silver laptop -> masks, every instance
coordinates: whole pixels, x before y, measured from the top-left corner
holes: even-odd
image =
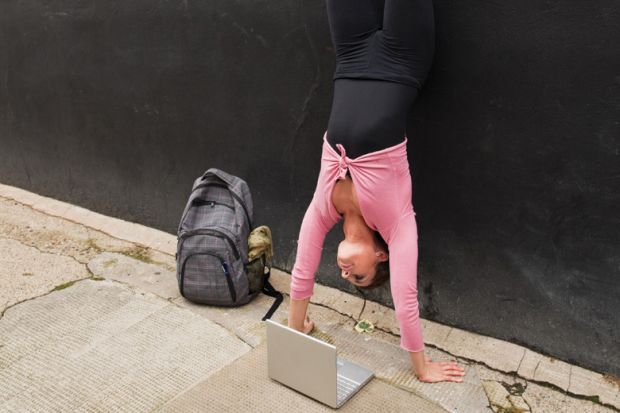
[[[360,389],[374,377],[374,372],[337,356],[337,350],[335,346],[266,318],[268,355],[268,371],[269,377],[333,408],[339,408]]]

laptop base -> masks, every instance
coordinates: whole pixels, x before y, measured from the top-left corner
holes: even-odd
[[[358,365],[341,358],[337,356],[337,407],[341,406],[374,376],[373,372]]]

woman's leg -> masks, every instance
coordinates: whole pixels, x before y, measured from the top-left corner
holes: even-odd
[[[405,66],[422,82],[430,69],[434,50],[434,18],[431,0],[326,0],[331,33],[336,51],[337,65],[346,62],[348,69],[358,67],[360,71],[366,70],[370,59],[389,65]],[[406,133],[406,123],[408,112],[418,95],[418,88],[411,85],[375,79],[338,78],[334,82],[334,92],[332,108],[327,130],[327,140],[336,149],[336,144],[340,142],[347,150],[348,157],[353,158],[401,143]],[[379,29],[383,31],[385,47],[369,48],[369,37]]]
[[[326,0],[328,17],[332,39],[337,50],[339,44],[344,44],[359,40],[373,33],[382,26],[384,5],[384,0]]]
[[[404,59],[409,62],[409,66],[415,72],[415,76],[420,83],[424,84],[431,67],[435,50],[435,25],[433,0],[385,0],[385,6],[382,26],[385,39],[388,46],[393,46]]]

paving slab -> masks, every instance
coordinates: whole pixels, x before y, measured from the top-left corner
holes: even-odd
[[[88,268],[94,276],[111,279],[131,285],[141,290],[152,293],[164,298],[171,299],[180,297],[180,294],[175,272],[163,267],[159,264],[144,262],[121,253],[113,252],[103,252],[88,262]]]
[[[507,389],[500,383],[495,381],[483,381],[483,386],[494,412],[501,413],[508,411],[516,413],[530,413],[531,411],[529,407],[520,396],[511,395]]]
[[[613,413],[618,411],[614,409],[606,406],[604,406],[589,400],[576,398],[559,391],[553,391],[546,387],[529,381],[523,395],[523,400],[530,406],[532,413],[574,413]]]
[[[491,367],[507,372],[516,372],[524,352],[524,348],[515,344],[508,342],[462,330],[453,328],[442,342],[437,344],[443,349],[453,354],[475,360],[482,360]]]
[[[616,399],[620,394],[619,383],[610,377],[606,377],[602,374],[596,373],[578,366],[571,366],[570,379],[568,390],[570,393],[584,396],[597,395],[602,403],[613,405],[616,403]]]
[[[20,412],[33,411],[69,411],[73,412],[104,411],[146,412],[155,409],[249,351],[251,347],[239,340],[227,330],[208,320],[150,293],[137,293],[128,287],[110,280],[96,281],[88,279],[77,283],[70,287],[8,308],[0,322],[0,411]]]
[[[523,406],[527,405],[533,413],[552,413],[567,412],[590,413],[594,412],[601,413],[613,413],[618,411],[611,402],[609,406],[604,406],[586,398],[575,397],[554,386],[540,385],[534,382],[530,382],[521,377],[511,374],[507,374],[497,370],[493,370],[482,364],[476,364],[475,366],[483,382],[494,381],[500,384],[512,394],[520,397],[524,403]],[[511,398],[514,404],[521,402]],[[491,397],[489,402],[493,403]]]
[[[161,264],[173,272],[175,268],[174,251],[171,255],[139,243],[130,236],[127,240],[117,238],[98,230],[64,218],[48,215],[32,208],[12,200],[0,197],[0,232],[3,236],[37,248],[43,252],[48,252],[73,257],[79,262],[86,263],[99,254],[104,251],[121,253],[130,256],[139,257],[144,261]],[[177,240],[173,235],[166,234],[167,243],[170,239]],[[109,217],[98,214],[103,222]],[[165,234],[160,231],[155,231],[156,234]],[[162,239],[151,242],[155,244]],[[135,224],[128,228],[136,228]],[[140,236],[136,231],[135,236]],[[80,210],[84,208],[75,207]]]
[[[274,298],[261,294],[251,302],[241,307],[223,307],[202,305],[191,302],[182,297],[175,298],[173,302],[178,305],[215,322],[232,332],[249,345],[256,347],[266,339],[266,332],[264,323],[262,319],[274,301]],[[281,319],[286,318],[288,311],[288,302],[286,299],[278,308],[272,316],[273,320],[277,317]]]
[[[22,204],[0,197],[0,232],[3,236],[37,248],[41,251],[73,257],[79,262],[85,263],[104,250],[129,250],[135,247],[133,243],[108,236],[98,231],[70,221],[42,213]]]
[[[159,247],[163,251],[169,254],[174,254],[174,247],[177,239],[171,234],[152,228],[105,215],[48,197],[37,195],[21,189],[0,184],[0,194],[6,198],[18,200],[33,209],[51,216],[61,217],[70,221],[78,222],[117,238],[122,239],[131,239],[147,247]]]
[[[37,248],[25,245],[18,241],[0,236],[0,290],[0,314],[9,307],[25,300],[45,294],[57,287],[70,282],[86,278],[90,276],[85,266],[70,257],[41,251]]]
[[[263,343],[231,364],[161,407],[157,412],[251,412],[255,413],[332,412],[333,409],[273,380],[268,377],[266,344]],[[394,387],[375,377],[337,411],[367,413],[386,412],[409,412],[446,413],[443,408],[414,394]]]

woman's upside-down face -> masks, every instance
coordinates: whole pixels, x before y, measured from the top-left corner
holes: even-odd
[[[376,273],[376,267],[379,262],[388,260],[387,253],[376,249],[374,242],[357,241],[353,242],[345,239],[339,243],[337,255],[337,263],[341,271],[341,276],[354,285],[358,287],[365,287],[372,283]]]

